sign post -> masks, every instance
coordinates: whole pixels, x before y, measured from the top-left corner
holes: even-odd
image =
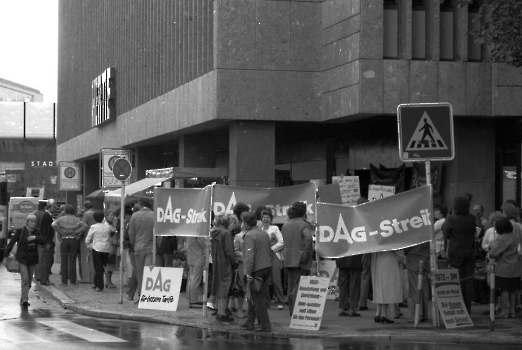
[[[132,172],[132,167],[130,163],[127,159],[123,158],[118,158],[114,163],[112,170],[115,178],[121,181],[121,195],[120,218],[120,256],[123,256],[123,242],[125,226],[124,222],[125,204],[125,182],[130,176]],[[120,304],[124,303],[123,302],[123,260],[120,264]]]
[[[407,162],[424,161],[426,170],[426,185],[430,187],[430,197],[432,197],[433,191],[431,187],[431,161],[449,161],[453,159],[455,155],[453,123],[453,116],[451,103],[432,103],[402,104],[397,107],[399,143],[399,156],[402,161]],[[431,226],[430,257],[430,265],[432,273],[438,270],[435,248],[433,226]],[[431,281],[432,299],[432,308],[433,326],[439,325],[439,315],[438,317],[435,289],[435,282],[433,277]],[[415,324],[419,323],[416,315]]]

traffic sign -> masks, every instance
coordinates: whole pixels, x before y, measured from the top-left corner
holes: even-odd
[[[79,163],[71,162],[59,162],[59,175],[60,173],[59,182],[59,190],[64,191],[81,191],[81,166]]]
[[[114,162],[112,170],[114,175],[118,180],[123,181],[127,180],[130,176],[132,172],[132,167],[130,163],[127,159],[121,158],[119,158]]]
[[[100,151],[100,166],[101,170],[100,177],[100,188],[119,188],[121,185],[121,180],[116,178],[113,172],[113,168],[116,161],[121,158],[131,161],[131,150],[126,149],[122,149],[102,148]],[[130,180],[126,179],[126,185],[130,184]]]
[[[417,104],[402,104],[398,106],[397,111],[398,118],[399,152],[400,159],[405,162],[412,161],[435,161],[452,160],[455,154],[454,145],[453,117],[451,103],[419,103]]]

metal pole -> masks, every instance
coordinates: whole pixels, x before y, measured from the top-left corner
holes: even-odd
[[[423,278],[423,272],[424,262],[423,260],[419,262],[418,282],[417,285],[417,293],[418,293],[416,302],[415,306],[414,323],[414,327],[418,329],[419,322],[421,303],[422,298]]]
[[[439,325],[439,317],[437,309],[436,297],[435,288],[435,282],[433,278],[431,278],[432,303],[432,322],[435,327]],[[437,271],[438,269],[436,259],[433,225],[430,225],[431,234],[430,247],[430,265],[431,271]],[[431,162],[426,160],[425,164],[426,180],[426,185],[430,186],[430,204],[432,201],[431,173]]]
[[[120,220],[120,245],[119,243],[120,249],[120,303],[121,305],[123,302],[123,250],[124,232],[125,226],[124,222],[125,204],[125,181],[121,181],[121,197]]]
[[[203,273],[204,292],[203,297],[203,317],[207,317],[207,305],[208,283],[209,262],[210,250],[210,226],[212,218],[211,214],[212,212],[213,194],[213,190],[215,182],[211,184],[210,191],[210,206],[208,222],[209,222],[209,232],[205,241],[206,245],[205,254],[206,261],[205,262]]]

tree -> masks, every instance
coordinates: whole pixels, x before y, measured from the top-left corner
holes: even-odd
[[[480,29],[474,33],[478,42],[486,45],[491,56],[487,59],[492,62],[506,62],[516,67],[522,67],[522,0],[484,0],[479,10]],[[460,0],[460,6],[464,6],[479,0]]]

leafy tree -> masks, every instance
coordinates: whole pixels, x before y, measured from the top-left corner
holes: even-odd
[[[480,20],[480,29],[474,33],[479,43],[486,44],[490,54],[489,61],[494,62],[506,62],[516,67],[522,67],[522,0],[484,0],[479,10]],[[460,6],[464,6],[479,0],[460,0]]]

